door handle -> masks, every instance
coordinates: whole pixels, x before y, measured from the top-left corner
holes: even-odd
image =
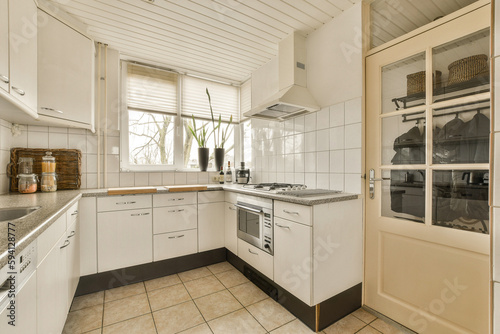
[[[7,83],[5,84],[9,83],[10,80],[9,79],[7,76],[0,74],[0,80],[5,83]]]
[[[27,93],[25,91],[17,87],[13,86],[12,85],[12,89],[17,93],[22,96],[23,96]]]
[[[390,180],[390,178],[386,178],[382,177],[383,178],[375,178],[375,171],[374,169],[370,169],[369,174],[369,191],[370,199],[374,199],[375,195],[375,182],[378,181],[383,181]]]
[[[66,247],[70,244],[70,241],[69,240],[65,240],[64,244],[59,248],[62,249]]]
[[[275,225],[281,228],[288,229],[290,230],[290,227],[289,226],[281,225],[277,223],[275,223]]]
[[[248,249],[249,253],[253,254],[254,255],[258,255],[258,253],[250,251],[252,250],[250,249]]]
[[[52,108],[46,107],[41,107],[41,109],[47,111],[56,112],[61,114],[65,113],[63,111]]]

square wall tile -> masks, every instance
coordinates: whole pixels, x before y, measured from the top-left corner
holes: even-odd
[[[345,141],[344,134],[345,129],[342,125],[341,127],[337,127],[333,128],[330,129],[330,149],[333,150],[341,150],[345,148],[344,139]]]
[[[305,164],[304,158],[304,154],[302,153],[296,153],[298,154],[294,154],[294,172],[297,173],[304,173],[305,169],[305,167],[304,162]]]
[[[294,127],[295,133],[303,133],[305,130],[305,116],[302,115],[295,118],[294,119]]]
[[[360,194],[361,194],[362,184],[361,174],[345,174],[344,182],[345,186],[345,192],[349,193]]]
[[[308,173],[315,173],[317,172],[316,165],[316,157],[317,153],[315,152],[311,152],[309,153],[305,153],[305,172]]]
[[[183,172],[175,172],[175,184],[177,185],[181,184],[182,185],[187,184],[187,174]]]
[[[275,155],[273,155],[268,157],[268,171],[270,172],[274,172],[274,174],[277,170],[277,156]]]
[[[51,133],[57,133],[68,134],[68,128],[62,127],[49,127],[48,132]]]
[[[330,127],[344,126],[344,103],[340,103],[335,105],[330,106],[329,110],[330,114]]]
[[[305,127],[305,132],[315,131],[316,129],[316,113],[310,113],[305,115],[305,124],[304,129]]]
[[[362,128],[361,123],[355,123],[357,124],[346,125],[345,128],[345,140],[344,144],[346,149],[353,148],[361,148],[362,142]]]
[[[294,173],[292,172],[290,173],[285,173],[284,182],[289,183],[294,183],[295,181],[294,177]]]
[[[316,183],[316,177],[317,177],[316,173],[305,173],[305,181],[304,183],[308,188],[313,189],[317,188]]]
[[[162,185],[174,185],[175,183],[175,173],[173,172],[165,172],[163,173],[162,174]]]
[[[297,133],[294,137],[294,152],[296,153],[300,153],[305,152],[305,141],[304,134],[302,133],[298,134]]]
[[[335,174],[330,174],[330,190],[335,190],[344,191],[344,174],[337,174],[333,173]]]
[[[344,173],[344,159],[345,151],[343,150],[333,150],[335,151],[330,151],[330,173]]]
[[[317,138],[316,145],[317,151],[327,151],[331,148],[330,147],[329,129],[323,129],[325,130],[320,130],[316,132],[317,134]]]
[[[25,130],[21,130],[18,134],[14,135],[12,135],[11,140],[11,146],[14,147],[19,147],[24,148],[28,147],[28,132]]]
[[[194,172],[188,172],[190,173],[186,173],[186,184],[197,184],[198,182],[198,173]]]
[[[209,176],[208,172],[199,172],[198,175],[198,180],[199,184],[208,184],[209,182]]]
[[[28,125],[28,132],[41,132],[48,133],[48,127],[46,126],[42,126]]]
[[[289,136],[295,134],[294,125],[294,121],[293,119],[289,119],[289,120],[284,121],[284,136]]]
[[[276,156],[276,172],[281,173],[283,173],[285,170],[285,156],[282,154]]]
[[[120,187],[129,187],[134,186],[135,178],[134,173],[126,172],[128,173],[122,172],[121,172],[119,176],[120,178]]]
[[[106,187],[113,188],[120,187],[120,173],[108,173],[107,176],[107,185],[105,185]]]
[[[54,149],[67,149],[68,147],[68,134],[66,133],[61,133],[55,132],[53,133],[49,133],[49,148]]]
[[[88,173],[86,174],[87,182],[86,180],[87,188],[93,189],[98,187],[98,181],[97,174],[95,173]]]
[[[98,141],[97,140],[97,135],[91,134],[87,134],[86,139],[87,137],[87,153],[96,154],[97,154]]]
[[[276,178],[276,182],[280,183],[284,183],[285,181],[285,174],[283,173],[277,173]]]
[[[86,158],[87,162],[86,161],[87,166],[86,171],[88,173],[97,173],[97,162],[98,162],[96,154],[86,154]]]
[[[108,155],[106,156],[107,162],[107,169],[108,173],[118,173],[120,170],[120,166],[119,155]]]
[[[158,172],[159,173],[149,173],[148,180],[150,186],[161,186],[162,184],[162,173]]]
[[[305,142],[304,152],[315,152],[316,150],[316,145],[317,135],[315,131],[311,131],[313,132],[306,132],[304,136]]]
[[[0,128],[0,149],[9,150],[10,150],[12,142],[12,135],[10,127],[7,127],[3,125],[1,125]]]
[[[49,148],[49,136],[48,132],[38,132],[34,131],[32,132],[28,132],[28,139],[27,146],[30,148]]]
[[[81,178],[81,189],[85,189],[89,188],[87,186],[87,175],[86,173],[82,173]]]
[[[305,182],[305,176],[304,178],[305,174],[303,173],[294,173],[294,183],[297,184],[304,184]]]
[[[69,134],[68,137],[68,148],[71,149],[77,149],[81,151],[84,155],[86,152],[87,143],[86,139],[86,135],[76,134]]]
[[[285,155],[285,172],[288,173],[293,173],[294,171],[294,155],[292,154],[289,154]]]
[[[135,186],[148,186],[149,184],[149,174],[147,173],[134,173],[135,175]]]
[[[317,176],[317,188],[320,189],[329,189],[329,174],[327,173],[318,173]]]
[[[351,100],[345,102],[345,125],[349,124],[358,123],[362,122],[362,108],[361,97]]]
[[[361,174],[361,149],[351,149],[349,150],[345,150],[345,166],[344,168],[345,172],[350,173],[357,173]]]
[[[108,137],[107,140],[107,153],[110,154],[119,154],[120,152],[120,137]]]
[[[318,173],[328,173],[330,169],[329,165],[330,161],[329,154],[331,153],[328,151],[325,151],[321,152],[317,152],[317,158],[316,169]]]
[[[318,111],[316,114],[317,119],[316,120],[316,129],[319,130],[329,128],[330,121],[329,118],[330,114],[329,111],[329,107],[325,107]]]
[[[284,137],[284,150],[285,154],[290,154],[294,153],[294,136],[290,135],[291,136]]]

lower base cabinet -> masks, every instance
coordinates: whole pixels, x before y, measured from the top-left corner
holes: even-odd
[[[198,239],[197,229],[189,230],[162,234],[153,235],[154,261],[158,261],[196,253],[198,250],[197,237]]]
[[[201,252],[224,247],[224,220],[225,216],[224,209],[225,202],[216,202],[214,203],[210,203],[198,204],[198,222],[199,238],[198,240],[199,252]]]
[[[225,247],[234,254],[237,255],[237,247],[238,249],[237,240],[237,209],[233,203],[225,202],[225,212],[224,227],[225,233],[224,231],[225,241]]]
[[[273,256],[250,244],[238,238],[238,255],[241,259],[249,264],[272,280],[274,275],[273,264],[274,261]]]

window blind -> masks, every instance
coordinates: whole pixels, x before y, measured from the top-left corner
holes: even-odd
[[[244,120],[243,113],[250,110],[251,110],[251,81],[250,79],[246,81],[240,86],[240,120]]]
[[[183,76],[182,103],[182,109],[181,114],[185,117],[192,117],[211,120],[210,108],[206,88],[208,88],[211,98],[212,108],[216,122],[221,114],[222,121],[228,121],[232,115],[234,123],[239,122],[239,88],[234,86],[215,82],[189,76]]]
[[[134,109],[144,111],[150,111],[177,115],[177,74],[169,71],[128,63],[127,66],[127,105],[129,109]]]

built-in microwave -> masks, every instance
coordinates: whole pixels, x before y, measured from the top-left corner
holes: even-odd
[[[238,197],[238,200],[236,204],[237,210],[237,219],[238,225],[237,234],[238,238],[243,240],[251,244],[272,255],[273,253],[273,217],[272,200],[258,198],[253,196],[245,196],[243,197]]]

